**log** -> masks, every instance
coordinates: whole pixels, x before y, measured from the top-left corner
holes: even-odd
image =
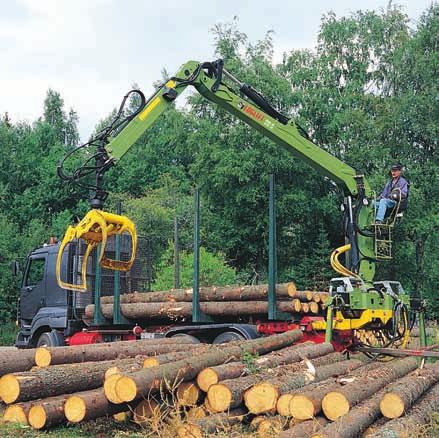
[[[204,344],[197,345],[195,344],[193,349],[189,351],[183,351],[166,353],[155,356],[145,358],[143,364],[143,368],[149,368],[162,365],[180,360],[189,357],[193,355],[195,351],[199,354],[200,353],[205,352],[212,348],[212,346],[208,344],[202,345]]]
[[[159,390],[162,385],[167,381],[181,380],[186,381],[194,379],[201,370],[205,368],[223,363],[227,361],[240,359],[244,353],[258,354],[262,354],[291,345],[303,337],[301,330],[293,330],[281,334],[242,342],[238,345],[223,346],[215,350],[200,354],[193,357],[170,363],[157,367],[144,369],[134,373],[121,377],[116,384],[116,390],[117,394],[121,400],[128,402],[138,399],[151,393],[151,391]]]
[[[286,374],[290,376],[294,373],[308,368],[307,363],[301,362],[282,366],[259,373],[235,379],[225,380],[213,385],[209,388],[207,396],[212,409],[217,412],[222,412],[228,409],[237,407],[242,404],[245,391],[262,381],[274,378],[277,376]],[[331,353],[331,354],[315,359],[314,363],[333,363],[342,360],[343,356],[339,353]],[[258,403],[259,398],[254,402]]]
[[[7,349],[2,351],[0,359],[0,376],[11,373],[16,372],[28,371],[35,365],[34,358],[35,353],[35,349],[27,349],[23,350],[15,349]]]
[[[132,419],[132,412],[130,411],[124,411],[126,412],[122,412],[114,414],[112,416],[114,420],[115,421],[119,423],[125,423]]]
[[[16,424],[28,425],[28,415],[33,403],[34,402],[28,402],[24,403],[19,403],[7,406],[3,415],[3,421],[5,422],[18,423]]]
[[[257,433],[260,438],[275,437],[279,436],[280,432],[287,426],[287,421],[284,417],[278,416],[267,416],[259,422],[257,429]]]
[[[314,314],[318,314],[320,310],[319,304],[313,301],[309,302],[309,311]]]
[[[200,398],[201,392],[199,388],[195,382],[183,382],[178,385],[176,392],[176,397],[177,401],[180,406],[195,406]]]
[[[242,409],[236,409],[226,413],[217,414],[208,416],[195,421],[191,421],[177,427],[177,433],[179,438],[202,438],[209,434],[225,430],[233,425],[241,422],[247,413]]]
[[[118,360],[116,364],[109,366],[106,370],[104,376],[104,380],[108,378],[114,374],[119,374],[132,372],[137,371],[143,368],[144,361],[148,359],[143,356],[138,356],[134,358],[122,359]],[[105,363],[106,361],[101,362]]]
[[[301,308],[301,312],[305,314],[310,312],[310,307],[309,303],[305,302],[303,304],[302,302]]]
[[[76,393],[68,397],[64,405],[64,413],[68,421],[76,423],[97,418],[108,415],[112,415],[130,410],[130,405],[125,403],[117,404],[110,403],[105,396],[103,387],[95,389]]]
[[[431,387],[439,381],[439,363],[436,363],[433,367],[415,371],[415,372],[397,381],[388,388],[386,393],[380,403],[380,409],[383,416],[390,419],[399,418],[413,405],[415,401]]]
[[[121,313],[127,318],[133,320],[155,319],[164,320],[186,319],[192,316],[192,302],[176,302],[142,303],[131,303],[121,304]],[[201,311],[208,315],[215,316],[220,316],[239,317],[245,315],[267,314],[268,310],[268,301],[223,301],[221,302],[201,302],[200,307]],[[286,301],[279,301],[276,306],[280,311],[293,313],[298,311],[294,302]],[[113,316],[113,304],[105,304],[101,306],[101,311],[105,318],[111,319]],[[85,317],[89,319],[93,317],[94,311],[94,305],[90,304],[85,308]]]
[[[117,366],[119,361],[115,361],[93,362],[88,362],[79,364],[59,365],[48,368],[43,368],[33,371],[4,375],[0,380],[0,396],[7,404],[24,401],[50,397],[58,395],[65,394],[96,388],[103,385],[107,369],[113,366]],[[140,370],[142,365],[143,359],[138,360]]]
[[[56,397],[51,397],[36,401],[32,405],[29,411],[28,418],[29,424],[35,429],[46,429],[63,423],[67,420],[64,413],[64,404],[69,396],[64,394]]]
[[[348,381],[352,378],[356,378],[374,370],[385,366],[381,363],[373,362],[372,363],[362,366],[351,373],[344,379],[339,380],[335,379],[329,379],[322,382],[312,388],[304,388],[292,394],[285,394],[280,397],[278,401],[277,408],[278,412],[282,415],[291,416],[296,419],[301,420],[306,420],[314,418],[321,412],[322,406],[322,401],[326,394],[330,392],[335,391],[342,386],[343,381]],[[284,401],[280,399],[285,398]]]
[[[325,359],[331,354],[315,360],[314,363],[316,367],[315,372],[312,370],[297,372],[294,374],[286,373],[264,381],[253,386],[244,393],[244,402],[250,413],[257,414],[275,411],[277,402],[281,395],[290,391],[306,385],[310,382],[320,381],[335,376],[345,374],[361,366],[363,362],[356,360],[345,361],[337,363],[326,362],[330,364],[320,366],[315,363],[320,359]]]
[[[317,417],[310,420],[304,421],[300,423],[295,425],[289,429],[282,432],[278,435],[278,438],[308,438],[317,432],[321,430],[324,426],[328,424],[328,420],[323,417]]]
[[[267,299],[268,295],[268,284],[262,285],[231,286],[217,287],[213,286],[209,287],[201,287],[199,293],[199,301],[250,301]],[[124,294],[120,296],[120,300],[122,304],[129,303],[145,303],[168,302],[191,302],[193,297],[193,293],[192,289],[177,289],[177,290]],[[296,289],[295,283],[276,284],[276,297],[289,297],[289,290],[293,293]],[[113,304],[113,296],[101,297],[101,304]]]
[[[256,369],[261,370],[300,361],[305,357],[310,359],[324,355],[334,351],[331,344],[314,344],[310,342],[291,346],[268,354],[255,360],[253,364]],[[197,384],[205,393],[211,385],[220,381],[239,377],[248,374],[245,363],[240,362],[234,362],[204,369],[197,375]]]
[[[425,425],[430,422],[433,413],[439,411],[439,383],[437,383],[426,393],[421,397],[411,409],[410,408],[404,417],[390,420],[382,426],[374,430],[373,436],[377,438],[382,438],[406,436],[416,436],[415,432],[419,431],[419,427]]]
[[[311,291],[300,291],[294,290],[296,291],[291,290],[289,294],[290,297],[297,299],[304,302],[313,300],[313,292]]]
[[[193,347],[192,340],[181,337],[176,338],[169,338],[158,340],[147,340],[127,341],[60,347],[40,347],[35,350],[35,362],[38,367],[47,367],[50,365],[67,364],[94,361],[113,360],[117,358],[127,358],[134,357],[138,355],[145,355],[145,356],[181,350],[187,350]]]
[[[379,404],[385,390],[381,390],[370,398],[360,403],[345,415],[340,417],[335,421],[327,425],[316,433],[312,435],[312,438],[356,438],[361,436],[362,432],[366,430],[371,424],[379,418],[380,414]]]
[[[385,366],[366,374],[362,377],[357,378],[354,382],[349,383],[335,391],[330,392],[326,394],[322,401],[322,409],[326,417],[333,421],[342,416],[348,413],[351,408],[360,402],[371,396],[386,385],[397,379],[402,377],[417,368],[417,362],[415,358],[410,357],[401,360],[393,361]]]
[[[302,310],[302,302],[298,299],[296,298],[292,300],[292,302],[293,308],[296,313],[300,313]]]
[[[158,403],[153,399],[144,399],[139,402],[134,409],[133,414],[133,421],[137,424],[141,426],[148,426],[151,422],[151,418],[155,417],[155,420],[159,420],[161,416],[160,407]]]
[[[202,406],[194,406],[188,410],[186,416],[188,420],[196,420],[207,417],[207,412],[205,408]]]

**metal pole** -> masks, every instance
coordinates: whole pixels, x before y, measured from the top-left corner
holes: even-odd
[[[97,256],[100,250],[100,245],[98,245],[96,249],[96,258],[95,279],[94,302],[95,306],[94,311],[94,325],[99,325],[103,324],[105,320],[101,313],[101,304],[100,300],[101,294],[101,268],[98,261]]]
[[[277,267],[276,250],[276,223],[275,200],[275,178],[274,174],[270,174],[269,191],[269,277],[268,300],[268,319],[271,320],[277,319],[276,298]]]
[[[174,221],[174,288],[179,290],[180,286],[180,269],[179,246],[179,237],[178,218],[179,217],[175,216]]]
[[[326,327],[325,336],[325,342],[328,343],[332,342],[333,324],[333,308],[332,304],[330,304],[327,309]]]
[[[114,273],[114,288],[113,311],[113,324],[121,324],[120,299],[120,272],[116,270]],[[120,236],[118,233],[115,237],[115,260],[119,261],[121,256],[120,245]],[[118,215],[121,215],[121,204],[120,200],[117,204],[116,211]]]
[[[194,195],[194,206],[195,210],[194,225],[194,263],[193,286],[192,311],[192,322],[200,322],[200,314],[199,291],[199,263],[200,251],[199,247],[200,241],[200,204],[199,189],[197,188]]]
[[[426,347],[427,345],[427,340],[425,322],[425,313],[423,309],[419,312],[419,326],[420,342],[420,346],[422,347]]]

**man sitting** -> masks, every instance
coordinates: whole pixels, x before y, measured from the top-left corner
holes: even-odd
[[[408,183],[406,179],[401,176],[403,166],[399,163],[391,166],[390,172],[392,179],[387,183],[378,199],[379,201],[375,223],[380,224],[383,222],[387,209],[394,208],[398,202],[406,202],[408,194]]]

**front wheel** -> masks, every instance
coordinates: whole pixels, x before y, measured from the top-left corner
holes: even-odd
[[[220,334],[213,340],[213,344],[221,344],[230,342],[235,341],[241,341],[246,340],[244,336],[236,332],[224,332]]]
[[[65,345],[64,340],[64,338],[58,332],[52,331],[53,332],[48,332],[42,333],[38,339],[36,347],[56,347]]]

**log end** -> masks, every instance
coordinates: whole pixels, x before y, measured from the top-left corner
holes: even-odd
[[[279,397],[280,396],[279,391],[275,386],[267,382],[262,382],[264,383],[257,384],[252,387],[244,393],[244,398],[245,404],[248,409],[250,413],[259,414],[267,412],[271,412],[276,409],[276,404]]]
[[[120,374],[120,371],[118,367],[117,366],[113,366],[113,367],[108,368],[105,372],[104,380],[106,380],[111,376],[116,374]]]
[[[330,420],[334,421],[338,418],[348,413],[350,409],[350,404],[346,397],[341,393],[333,391],[326,394],[322,401],[322,409],[326,417]]]
[[[149,423],[151,418],[155,416],[155,415],[160,416],[160,411],[159,404],[155,400],[149,399],[144,399],[138,403],[134,410],[133,415],[133,421],[137,424],[143,426],[147,426]]]
[[[143,363],[143,368],[150,368],[161,365],[160,364],[159,361],[154,357],[148,357],[150,358],[146,358]]]
[[[291,282],[289,283],[288,284],[288,288],[287,286],[288,291],[288,295],[291,297],[295,297],[296,291],[297,291],[297,287],[296,287],[295,283]]]
[[[18,405],[12,405],[7,407],[4,413],[3,417],[3,421],[5,422],[18,423],[16,424],[28,425],[28,420],[25,411],[22,406]]]
[[[401,399],[397,394],[390,393],[385,394],[380,403],[380,409],[383,416],[390,419],[398,418],[403,415],[404,411],[404,404]]]
[[[122,376],[117,380],[115,388],[115,392],[118,398],[124,402],[130,402],[134,400],[137,396],[138,391],[137,390],[137,385],[134,379],[130,377],[126,376]],[[117,402],[120,403],[122,402]]]
[[[182,382],[178,387],[176,391],[176,395],[178,403],[182,406],[195,406],[200,396],[200,391],[197,385],[193,382]]]
[[[208,392],[209,387],[214,384],[217,384],[219,380],[218,377],[217,373],[211,368],[204,368],[200,373],[199,372],[196,380],[198,386],[202,391],[207,392]]]
[[[291,400],[289,406],[290,415],[294,418],[300,420],[305,420],[312,419],[315,415],[315,409],[313,403],[306,396],[300,395],[294,395]]]
[[[66,417],[69,422],[77,423],[81,421],[85,418],[86,414],[86,404],[83,399],[79,396],[70,396],[66,401],[64,408],[64,412]]]
[[[113,418],[116,422],[120,423],[124,423],[130,420],[132,416],[132,415],[131,411],[124,411],[126,412],[122,412],[114,414],[113,413]]]
[[[290,403],[293,397],[293,395],[289,394],[284,394],[279,397],[279,398],[276,405],[276,409],[278,414],[282,416],[291,416],[290,409]]]
[[[50,366],[51,362],[51,354],[49,350],[45,347],[39,347],[36,349],[35,356],[35,362],[37,366],[42,367],[46,367]]]
[[[41,429],[45,427],[47,420],[47,416],[45,410],[43,406],[37,405],[36,406],[32,406],[29,412],[28,419],[30,425],[35,429]]]
[[[187,413],[187,417],[190,421],[190,419],[194,420],[204,418],[206,417],[206,410],[201,406],[196,406],[189,409],[189,411]]]
[[[121,374],[113,374],[105,380],[104,385],[104,392],[107,399],[111,402],[116,404],[120,404],[124,401],[120,399],[116,392],[116,385],[117,381],[121,378]]]
[[[204,436],[202,431],[199,426],[190,423],[186,423],[177,427],[177,433],[179,438],[203,438]]]
[[[207,397],[208,401],[208,406],[215,412],[223,412],[229,409],[232,401],[232,393],[227,386],[220,384],[215,384],[209,388]]]
[[[6,404],[10,404],[15,402],[18,398],[20,394],[20,386],[19,381],[14,374],[7,374],[0,378],[0,397]]]

